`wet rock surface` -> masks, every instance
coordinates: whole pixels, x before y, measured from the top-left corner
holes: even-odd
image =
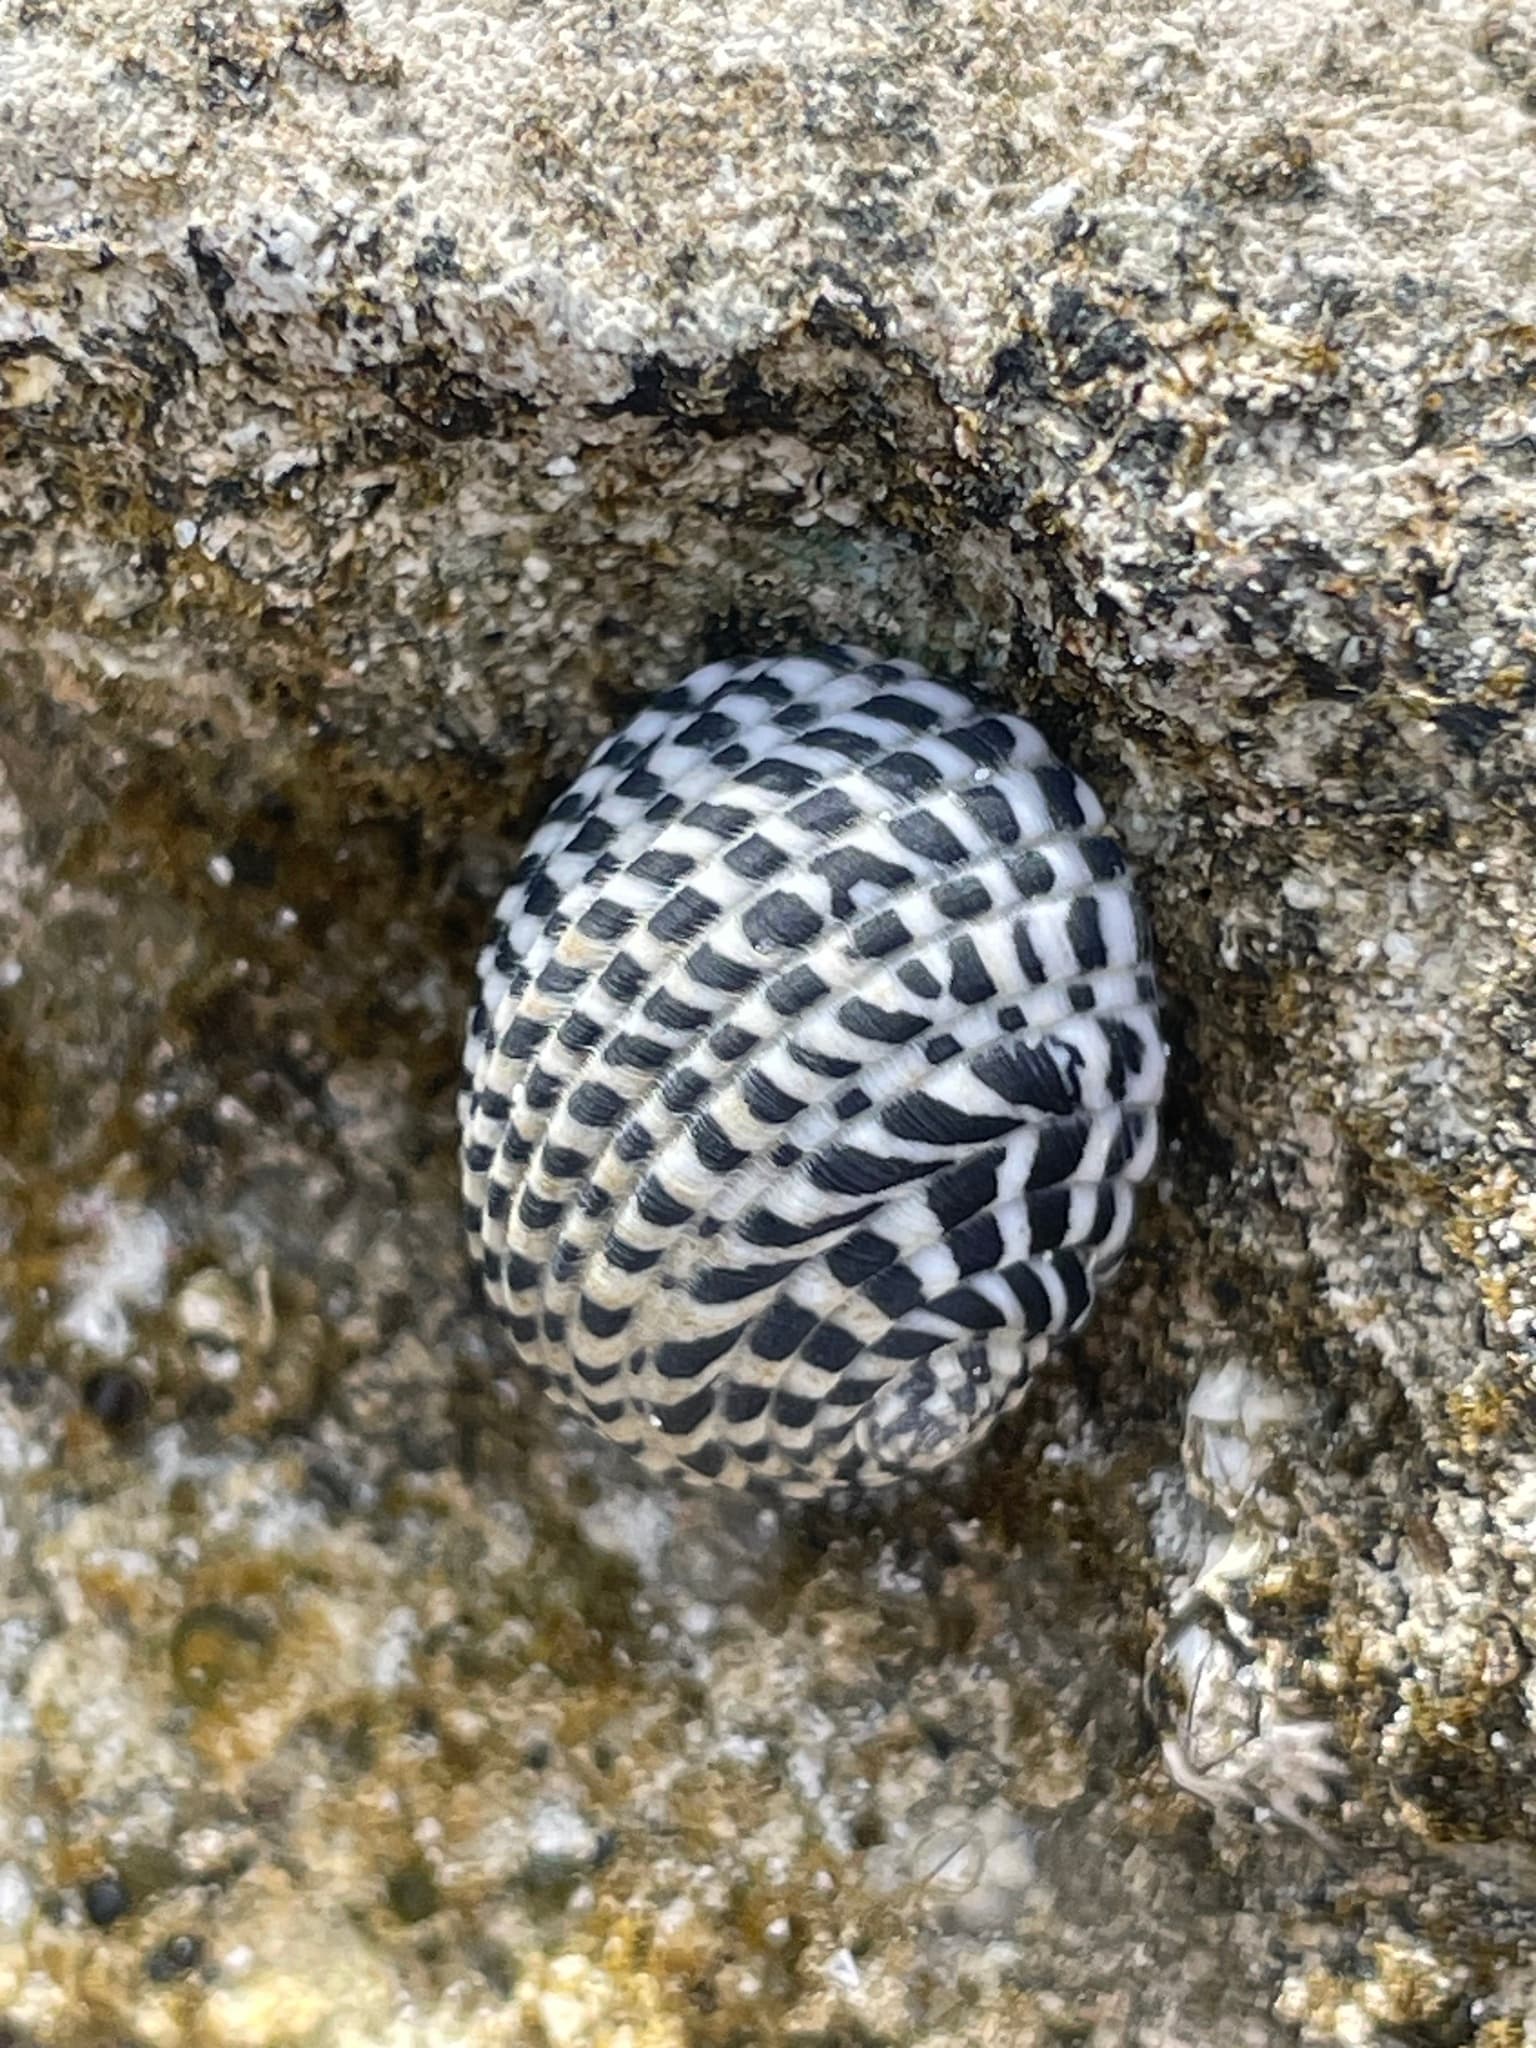
[[[140,0],[111,12],[23,7],[0,39],[0,1475],[0,2014],[16,2041],[92,2043],[1169,2044],[1515,2046],[1532,2026],[1536,1460],[1534,804],[1536,44],[1518,7],[1015,8],[524,10],[251,7],[189,17]],[[476,1302],[457,1239],[451,1093],[474,950],[536,801],[632,698],[712,654],[835,634],[978,675],[1028,712],[1110,801],[1152,906],[1177,1077],[1163,1179],[1118,1288],[979,1464],[908,1504],[807,1516],[650,1485],[527,1393]]]

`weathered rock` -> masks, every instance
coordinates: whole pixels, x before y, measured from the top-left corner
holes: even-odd
[[[0,1114],[6,1597],[0,2012],[42,2042],[501,2040],[839,2040],[1513,2044],[1532,2023],[1536,1475],[1536,798],[1536,32],[1524,7],[944,5],[460,9],[27,5],[0,32],[0,655],[4,665]],[[455,1236],[450,1085],[473,948],[534,784],[569,768],[623,700],[713,653],[840,634],[983,676],[1029,712],[1112,800],[1153,904],[1178,1081],[1163,1192],[1117,1299],[983,1467],[904,1519],[788,1527],[653,1488],[522,1400],[473,1304]],[[99,1925],[81,1898],[106,1873],[132,1904]]]

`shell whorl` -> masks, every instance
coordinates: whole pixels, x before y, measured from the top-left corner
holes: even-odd
[[[836,648],[813,657],[709,665],[657,699],[598,750],[534,835],[499,905],[469,1031],[460,1107],[465,1221],[472,1255],[517,1351],[558,1397],[654,1467],[799,1495],[887,1483],[955,1457],[1015,1403],[1053,1340],[1078,1326],[1125,1248],[1136,1187],[1153,1164],[1165,1064],[1144,924],[1099,803],[1032,727],[905,663]]]

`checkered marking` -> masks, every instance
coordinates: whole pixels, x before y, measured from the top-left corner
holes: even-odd
[[[1013,1406],[1053,1340],[1079,1326],[1124,1252],[1137,1187],[1153,1164],[1165,1064],[1144,921],[1098,802],[1027,721],[991,709],[913,665],[839,647],[811,657],[711,664],[658,698],[598,750],[534,835],[498,907],[468,1034],[461,1105],[464,1224],[488,1293],[519,1354],[556,1396],[655,1467],[805,1497],[850,1483],[874,1487],[954,1458]]]

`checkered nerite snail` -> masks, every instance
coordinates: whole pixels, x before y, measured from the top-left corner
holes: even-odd
[[[1078,1326],[1124,1252],[1136,1188],[1153,1164],[1165,1064],[1144,923],[1098,801],[1028,722],[989,708],[910,663],[839,649],[704,667],[658,698],[598,750],[534,835],[499,905],[469,1031],[461,1106],[464,1211],[472,1254],[517,1350],[560,1399],[653,1466],[802,1496],[921,1474],[971,1446],[1014,1404],[1053,1340]]]

